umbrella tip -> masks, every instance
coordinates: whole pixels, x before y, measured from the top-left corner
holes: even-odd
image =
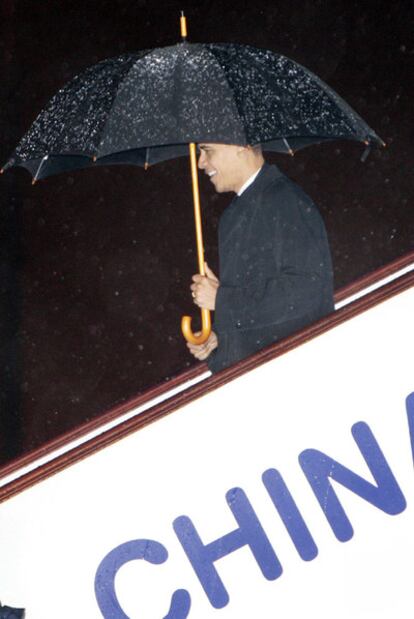
[[[376,136],[377,146],[378,144],[382,147],[386,147],[387,145],[385,141],[383,140],[378,136]],[[368,139],[365,139],[363,143],[367,146],[373,143],[372,142],[372,141]]]
[[[0,170],[0,174],[2,174],[15,164],[16,160],[14,157],[12,157],[2,166]]]
[[[183,9],[181,12],[180,20],[180,24],[181,36],[183,41],[186,41],[187,37],[187,24],[185,15]]]

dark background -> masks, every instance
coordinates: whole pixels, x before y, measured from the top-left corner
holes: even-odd
[[[173,376],[195,363],[188,355],[179,327],[181,314],[193,311],[188,288],[192,273],[196,271],[189,163],[184,159],[158,165],[148,171],[131,167],[86,170],[50,178],[32,187],[27,171],[13,169],[0,177],[0,463],[16,457],[148,388]],[[336,287],[340,287],[413,249],[414,236],[412,154],[413,131],[414,19],[413,1],[292,0],[206,1],[103,0],[94,2],[85,0],[1,0],[0,53],[0,124],[1,128],[0,161],[4,163],[26,130],[54,93],[77,73],[102,59],[138,49],[178,43],[180,9],[186,10],[190,41],[237,42],[263,47],[288,55],[315,72],[341,94],[386,142],[387,148],[372,153],[364,164],[360,160],[363,150],[360,144],[340,143],[311,147],[292,158],[272,155],[268,160],[275,162],[315,199],[325,220],[333,254]],[[230,197],[215,195],[205,179],[200,178],[206,255],[214,270],[217,266],[216,222]]]

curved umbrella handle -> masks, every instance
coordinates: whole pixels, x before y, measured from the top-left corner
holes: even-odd
[[[183,316],[181,320],[181,329],[185,339],[190,343],[195,344],[202,344],[206,342],[210,335],[211,331],[211,326],[210,311],[202,308],[201,313],[202,328],[200,333],[196,336],[192,331],[191,326],[192,318],[189,316]]]
[[[199,272],[201,275],[205,275],[204,255],[202,234],[201,213],[199,194],[197,165],[196,154],[196,147],[195,143],[189,143],[190,162],[192,178],[193,198],[197,248]],[[201,316],[202,328],[200,333],[196,335],[192,332],[191,325],[191,317],[187,316],[182,317],[181,324],[182,333],[187,341],[194,344],[203,344],[208,338],[211,332],[211,326],[210,311],[206,309],[201,309]]]

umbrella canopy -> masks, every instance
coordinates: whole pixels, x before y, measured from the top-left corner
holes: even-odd
[[[308,145],[330,140],[345,139],[361,141],[369,145],[382,144],[381,139],[347,103],[312,72],[290,59],[270,51],[236,44],[192,44],[185,41],[176,45],[128,54],[101,62],[87,70],[59,91],[34,123],[4,167],[24,166],[36,180],[59,172],[93,165],[122,164],[148,165],[187,154],[188,143],[211,142],[246,145],[261,144],[264,150],[291,153]]]
[[[177,45],[132,53],[104,61],[88,69],[57,93],[36,120],[2,170],[12,166],[22,166],[32,174],[34,181],[62,171],[97,165],[124,164],[148,165],[187,154],[189,146],[193,191],[199,273],[205,275],[195,144],[202,142],[247,145],[261,145],[264,150],[288,153],[312,144],[334,139],[349,139],[363,142],[368,146],[383,143],[373,130],[330,88],[315,75],[292,60],[270,51],[234,44],[191,44],[186,41],[186,23],[183,14],[181,20],[182,42]],[[187,341],[200,344],[206,341],[211,331],[210,310],[201,309],[202,331],[195,335],[191,329],[191,317],[182,318],[182,331]]]

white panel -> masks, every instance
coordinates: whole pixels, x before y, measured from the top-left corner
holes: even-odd
[[[93,592],[96,570],[106,554],[122,543],[138,539],[156,540],[168,550],[169,558],[161,566],[134,560],[120,569],[116,578],[116,594],[125,614],[107,616],[156,619],[166,616],[173,590],[186,589],[191,597],[190,619],[219,619],[254,618],[363,619],[411,618],[414,601],[410,566],[414,548],[413,532],[414,476],[405,400],[414,389],[412,354],[413,344],[414,289],[408,290],[188,405],[178,411],[82,461],[0,505],[0,598],[4,604],[27,608],[27,619],[102,618]],[[347,542],[338,542],[297,460],[303,449],[319,449],[373,484],[373,477],[351,433],[351,427],[362,420],[368,424],[407,502],[407,509],[391,516],[335,482],[335,490],[355,532]],[[229,603],[221,609],[213,609],[171,525],[177,516],[189,515],[204,543],[211,542],[238,527],[225,499],[226,492],[233,487],[243,488],[284,569],[280,578],[266,581],[247,545],[214,563],[230,597]],[[281,473],[318,547],[318,555],[312,561],[301,560],[262,482],[262,472],[273,467]]]

